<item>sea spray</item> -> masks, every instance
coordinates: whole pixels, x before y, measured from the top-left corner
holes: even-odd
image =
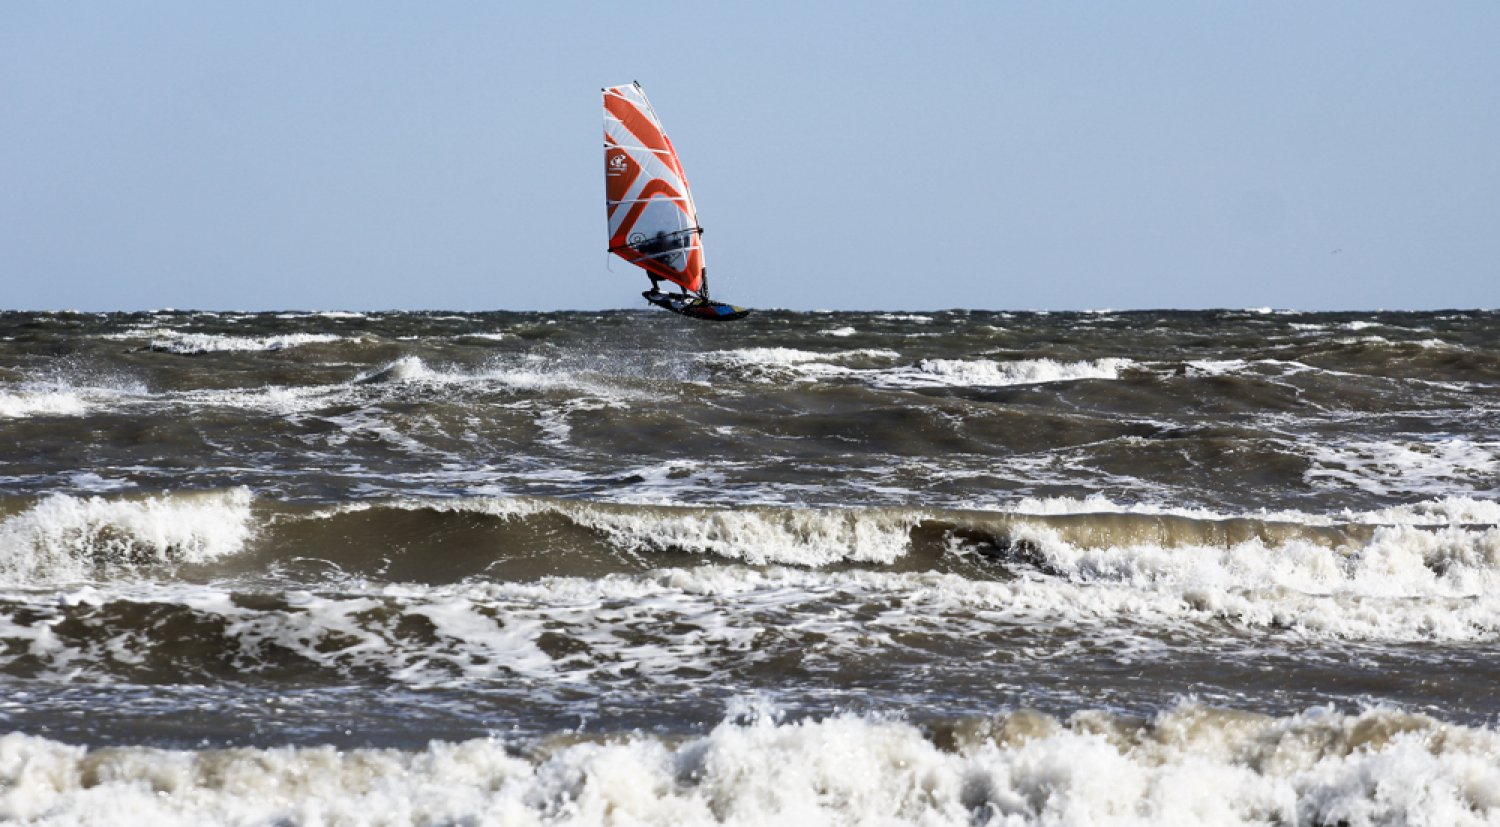
[[[53,493],[0,522],[0,578],[15,586],[80,580],[127,572],[143,573],[152,566],[209,561],[239,552],[252,535],[251,495],[247,488],[213,492],[191,492],[139,497],[80,497]]]

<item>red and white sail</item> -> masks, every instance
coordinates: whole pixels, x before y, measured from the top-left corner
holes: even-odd
[[[661,278],[672,281],[689,291],[701,291],[704,279],[704,257],[696,211],[682,166],[656,115],[639,83],[603,89],[605,175],[609,238],[609,251]]]

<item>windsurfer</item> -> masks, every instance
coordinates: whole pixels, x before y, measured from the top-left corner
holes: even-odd
[[[681,164],[656,115],[638,83],[603,89],[604,118],[605,190],[609,232],[609,252],[648,272],[651,287],[641,295],[657,307],[703,319],[729,320],[743,317],[749,311],[709,300],[700,228]]]

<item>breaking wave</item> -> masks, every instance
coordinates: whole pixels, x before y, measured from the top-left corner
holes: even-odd
[[[170,564],[207,562],[242,551],[253,532],[249,489],[240,488],[221,492],[182,493],[138,498],[78,497],[54,493],[24,507],[0,515],[0,580],[13,584],[36,585],[46,583],[76,581]]]
[[[562,736],[524,745],[491,739],[431,743],[421,750],[305,748],[178,750],[131,747],[90,749],[17,733],[0,738],[0,817],[29,823],[86,825],[367,823],[374,813],[390,824],[719,824],[904,823],[938,825],[1160,824],[1482,825],[1500,820],[1500,734],[1382,707],[1348,715],[1324,708],[1279,718],[1185,703],[1144,720],[1085,710],[1062,720],[1029,709],[930,725],[850,715],[788,721],[762,701],[750,699],[705,735],[675,742],[640,734],[601,738]]]
[[[39,416],[77,417],[86,415],[100,407],[115,403],[122,399],[143,398],[147,391],[140,383],[120,377],[95,377],[30,379],[8,389],[0,388],[0,418],[22,419]]]
[[[833,378],[859,381],[877,387],[991,387],[1073,381],[1085,379],[1119,379],[1122,371],[1135,365],[1130,359],[1112,358],[1067,362],[1047,358],[1004,361],[989,359],[921,359],[912,364],[897,364],[901,354],[891,350],[865,349],[825,353],[781,347],[745,349],[707,354],[705,359],[737,369],[749,378],[777,382],[788,377],[802,382]]]
[[[83,414],[89,406],[78,392],[66,390],[53,390],[51,391],[27,391],[0,393],[0,417],[20,418],[37,415],[74,416]]]
[[[265,336],[240,336],[200,333],[186,333],[170,330],[159,332],[147,347],[152,350],[187,355],[194,355],[218,352],[272,352],[310,344],[323,344],[342,341],[347,338],[337,335],[300,333]]]
[[[915,386],[936,385],[972,386],[976,387],[1033,384],[1091,379],[1118,379],[1122,370],[1133,365],[1129,359],[1111,358],[1074,362],[1061,362],[1045,358],[1007,362],[980,360],[928,359],[919,361],[913,369],[897,372],[885,380],[891,383]]]
[[[1500,528],[1439,522],[1486,515],[1485,504],[1450,501],[1389,513],[1386,525],[1113,512],[1069,513],[1067,503],[1032,504],[1037,513],[897,509],[699,508],[520,498],[370,502],[328,508],[253,501],[247,490],[142,497],[53,495],[36,501],[0,503],[0,673],[55,683],[193,683],[279,677],[337,685],[371,680],[411,688],[524,693],[537,699],[573,685],[689,686],[748,679],[770,665],[797,675],[837,651],[925,659],[929,640],[944,641],[945,668],[991,682],[982,664],[952,647],[1028,647],[1036,629],[1099,649],[1099,657],[1151,658],[1162,641],[1263,654],[1306,645],[1491,644],[1500,640]]]

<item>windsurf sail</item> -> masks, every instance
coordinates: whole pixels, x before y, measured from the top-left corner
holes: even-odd
[[[700,225],[683,168],[673,147],[639,83],[603,88],[605,177],[610,252],[648,272],[653,277],[670,281],[693,293],[707,298],[706,275]]]

